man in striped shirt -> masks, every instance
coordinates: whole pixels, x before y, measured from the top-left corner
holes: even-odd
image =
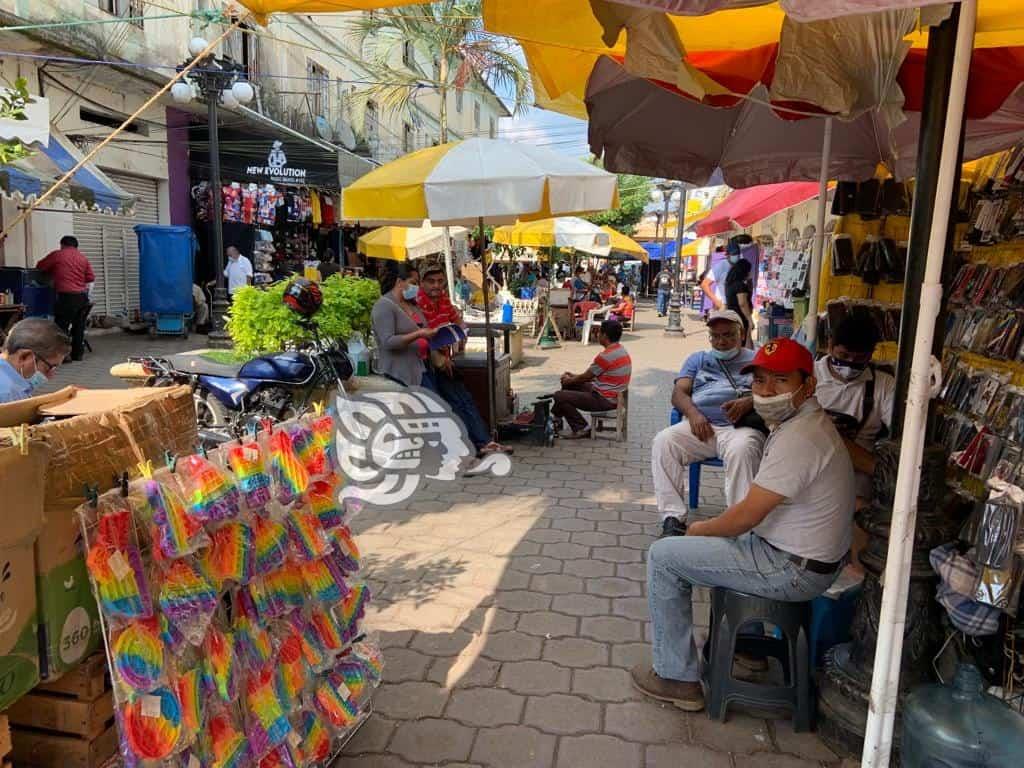
[[[561,376],[562,389],[553,395],[554,404],[552,412],[556,418],[556,427],[560,428],[563,420],[567,421],[572,431],[562,436],[568,439],[576,439],[589,436],[590,431],[580,409],[590,412],[614,410],[617,406],[619,394],[627,389],[631,374],[631,359],[625,348],[619,343],[622,333],[622,326],[617,320],[606,320],[601,325],[599,340],[604,348],[585,372],[577,375],[567,372]]]

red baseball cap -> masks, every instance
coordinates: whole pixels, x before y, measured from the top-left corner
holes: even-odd
[[[789,338],[777,338],[768,342],[759,349],[752,361],[741,369],[741,373],[746,374],[756,368],[763,368],[775,373],[786,373],[796,370],[802,371],[808,375],[814,375],[814,363],[812,355],[805,346]]]

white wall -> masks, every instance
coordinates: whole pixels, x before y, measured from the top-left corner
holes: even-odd
[[[73,233],[73,214],[69,211],[34,211],[26,221],[14,228],[0,249],[3,266],[14,267],[26,267],[33,266],[49,252],[59,247],[60,236]],[[2,210],[2,222],[5,226],[20,214],[20,209],[14,200],[2,199],[0,203]],[[31,239],[26,251],[26,237]]]

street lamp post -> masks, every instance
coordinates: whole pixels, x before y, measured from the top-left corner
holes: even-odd
[[[667,223],[670,202],[677,202],[679,206],[677,216],[677,225],[675,241],[675,255],[671,263],[673,279],[669,305],[668,322],[665,331],[671,333],[684,333],[681,317],[682,298],[681,287],[682,282],[681,257],[683,231],[685,223],[685,212],[687,196],[687,187],[679,182],[663,182],[656,185],[656,189],[652,191],[652,199],[656,202],[663,202],[665,224],[663,229],[662,252],[664,256],[667,237]]]
[[[210,167],[210,182],[212,194],[212,246],[216,283],[211,310],[211,329],[207,339],[212,347],[231,347],[231,340],[225,328],[225,317],[230,305],[226,288],[222,218],[222,194],[220,166],[218,108],[221,103],[228,107],[250,102],[254,96],[253,86],[246,81],[246,72],[244,66],[227,57],[218,58],[209,53],[191,72],[188,81],[181,81],[172,87],[172,96],[179,104],[192,101],[194,85],[207,103]],[[206,40],[196,37],[189,42],[189,52],[192,58],[199,55],[207,46]]]

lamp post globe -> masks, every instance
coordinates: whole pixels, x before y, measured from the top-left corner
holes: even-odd
[[[188,46],[189,54],[193,57],[199,56],[207,47],[209,45],[208,41],[201,37],[197,36],[190,39]]]
[[[255,92],[253,87],[248,81],[238,81],[232,85],[230,91],[237,102],[242,105],[250,103],[255,98]]]
[[[239,102],[232,89],[225,89],[220,94],[220,102],[222,106],[232,109],[239,106]]]
[[[171,87],[171,95],[175,102],[182,104],[187,104],[193,99],[193,91],[192,86],[188,81],[180,80]]]

